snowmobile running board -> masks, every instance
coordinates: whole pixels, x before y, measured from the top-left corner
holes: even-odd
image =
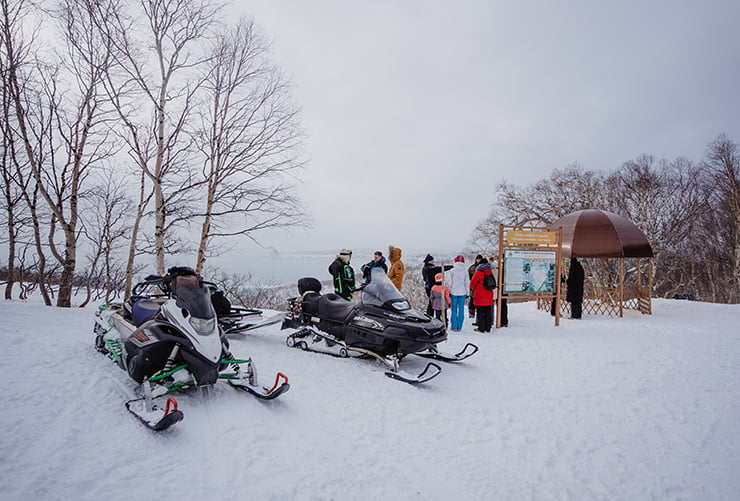
[[[416,353],[417,356],[448,362],[455,362],[464,360],[477,352],[479,348],[475,345],[471,343],[467,343],[461,351],[455,354],[444,353],[437,350],[436,346],[429,349],[428,351]]]

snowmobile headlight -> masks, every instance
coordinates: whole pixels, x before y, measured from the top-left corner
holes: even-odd
[[[404,301],[397,301],[392,303],[392,307],[397,310],[400,311],[404,311],[410,309],[410,305],[407,301],[403,300]]]
[[[211,334],[214,332],[216,324],[216,317],[207,319],[190,316],[188,319],[193,328],[195,329],[198,334],[206,336]]]

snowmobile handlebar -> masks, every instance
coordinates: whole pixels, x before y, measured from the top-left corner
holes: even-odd
[[[164,277],[157,275],[148,275],[143,282],[139,282],[133,287],[132,294],[134,296],[141,295],[145,293],[150,287],[155,286],[159,286],[165,293],[165,281]]]
[[[140,295],[146,291],[150,286],[158,286],[162,291],[163,295],[168,295],[172,292],[171,285],[172,279],[178,276],[187,275],[196,276],[201,283],[211,284],[210,282],[206,282],[189,267],[172,267],[167,270],[167,274],[163,276],[154,274],[147,275],[144,279],[144,281],[135,285],[132,292],[133,295]]]

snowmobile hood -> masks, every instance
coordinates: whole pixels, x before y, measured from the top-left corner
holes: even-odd
[[[177,301],[171,298],[162,306],[162,310],[167,320],[176,326],[188,338],[199,353],[212,362],[217,362],[220,358],[222,349],[218,323],[211,304],[210,309],[211,314],[197,310],[206,317],[195,316],[188,308],[189,304],[181,297]],[[207,288],[202,289],[208,294]]]

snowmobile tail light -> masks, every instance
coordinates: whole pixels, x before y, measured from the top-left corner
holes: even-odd
[[[211,334],[215,331],[216,323],[216,318],[205,319],[192,316],[191,315],[188,319],[190,323],[198,334],[206,336]]]

